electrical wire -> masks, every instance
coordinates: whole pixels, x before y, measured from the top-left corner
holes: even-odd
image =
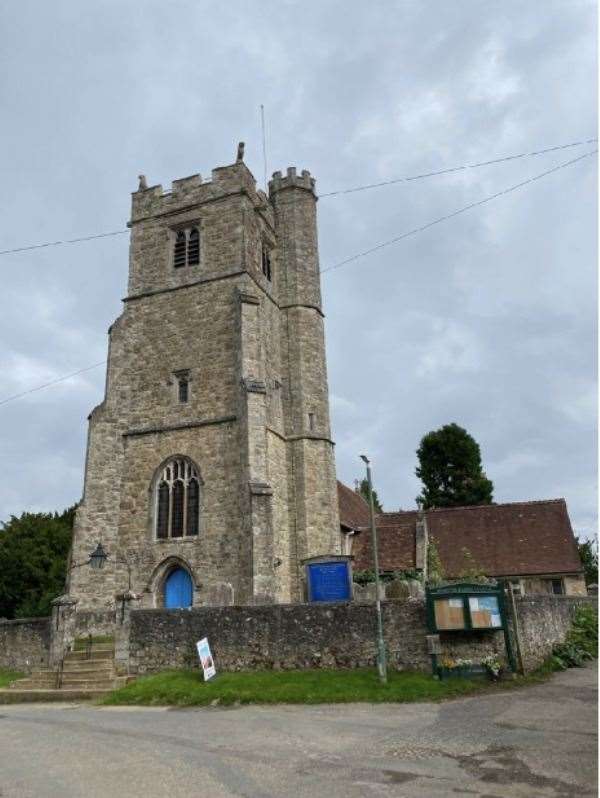
[[[54,385],[78,375],[91,370],[105,364],[107,361],[105,360],[60,377],[54,380],[20,393],[6,398],[0,401],[0,405],[2,405],[30,394]]]
[[[370,184],[330,192],[318,195],[320,199],[346,194],[352,193],[402,182],[410,182],[436,176],[443,175],[465,170],[473,169],[518,159],[536,156],[547,153],[597,142],[597,138],[593,138],[588,140],[559,145],[536,151],[504,156],[495,159],[443,169],[442,170],[425,173],[407,177],[402,177]]]
[[[343,194],[347,194],[398,183],[403,182],[410,182],[427,178],[495,164],[523,158],[536,156],[555,151],[597,142],[597,137],[583,141],[573,142],[535,151],[505,156],[490,160],[448,168],[441,170],[407,177],[403,177],[326,193],[320,194],[318,199],[322,199]],[[39,249],[89,241],[92,240],[122,235],[128,233],[128,229],[118,230],[71,239],[27,245],[0,251],[1,256]]]
[[[528,179],[436,219],[352,256],[321,270],[321,274],[337,269],[383,248],[391,245],[474,208],[482,205],[532,183],[560,170],[571,166],[580,161],[597,153],[598,149],[595,149],[534,176]],[[105,364],[106,360],[97,363],[10,397],[0,400],[0,406],[7,403],[59,383]]]
[[[0,255],[14,254],[15,253],[50,247],[75,243],[83,242],[91,240],[121,235],[129,232],[128,228],[121,230],[102,233],[71,239],[23,246],[16,248],[0,251]]]
[[[321,270],[321,274],[341,267],[377,251],[423,231],[435,225],[439,224],[467,211],[485,204],[545,177],[557,171],[568,167],[598,152],[597,148],[576,158],[563,163],[521,182],[459,209],[406,232],[347,258],[326,268]]]

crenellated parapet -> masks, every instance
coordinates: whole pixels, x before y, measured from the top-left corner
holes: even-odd
[[[273,173],[272,179],[269,183],[269,193],[271,197],[277,192],[290,188],[298,188],[307,190],[316,196],[315,188],[316,182],[308,170],[303,170],[298,176],[296,167],[288,167],[285,178],[280,170]]]
[[[257,191],[255,178],[245,164],[241,161],[228,166],[219,167],[212,170],[211,180],[203,181],[200,173],[174,180],[169,191],[165,191],[161,184],[147,187],[145,176],[140,176],[140,184],[137,191],[132,193],[132,209],[131,224],[149,217],[173,213],[193,205],[215,200],[237,193],[243,193],[249,196],[254,205],[262,205],[264,200]]]

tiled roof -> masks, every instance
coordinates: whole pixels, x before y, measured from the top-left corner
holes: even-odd
[[[360,494],[338,481],[337,487],[339,507],[340,523],[344,527],[355,530],[369,526],[370,522],[370,514],[368,505]]]
[[[417,511],[409,511],[394,513],[384,513],[378,514],[376,521],[380,570],[392,571],[399,570],[410,570],[415,568],[415,528],[417,517]],[[354,558],[353,569],[358,570],[373,570],[371,530],[365,530],[354,538],[352,548]]]
[[[507,576],[581,572],[582,568],[564,498],[549,500],[429,510],[426,514],[429,538],[435,542],[447,578],[459,576],[466,566],[464,548],[469,551],[475,563],[489,576]],[[380,543],[380,566],[382,570],[400,570],[414,567],[414,537],[417,512],[381,513],[377,520]],[[363,533],[354,540],[355,569],[373,568],[369,537]]]

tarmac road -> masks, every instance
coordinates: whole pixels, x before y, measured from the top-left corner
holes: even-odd
[[[597,796],[597,665],[558,674],[548,683],[518,690],[436,704],[291,706],[192,709],[95,708],[82,705],[0,705],[0,797],[6,798],[192,798],[268,797],[353,798],[357,796],[508,798]]]

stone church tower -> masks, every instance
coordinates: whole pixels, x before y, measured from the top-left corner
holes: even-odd
[[[170,191],[147,186],[143,176],[132,200],[129,282],[123,313],[110,328],[105,399],[90,415],[84,493],[76,518],[72,563],[80,563],[100,541],[110,557],[102,571],[80,566],[69,572],[68,597],[81,610],[107,610],[130,584],[144,607],[299,601],[304,595],[302,559],[341,552],[333,444],[331,439],[317,241],[315,181],[307,171],[274,174],[266,197],[243,162],[241,147],[236,164],[215,169],[209,182],[196,175],[174,181]]]

